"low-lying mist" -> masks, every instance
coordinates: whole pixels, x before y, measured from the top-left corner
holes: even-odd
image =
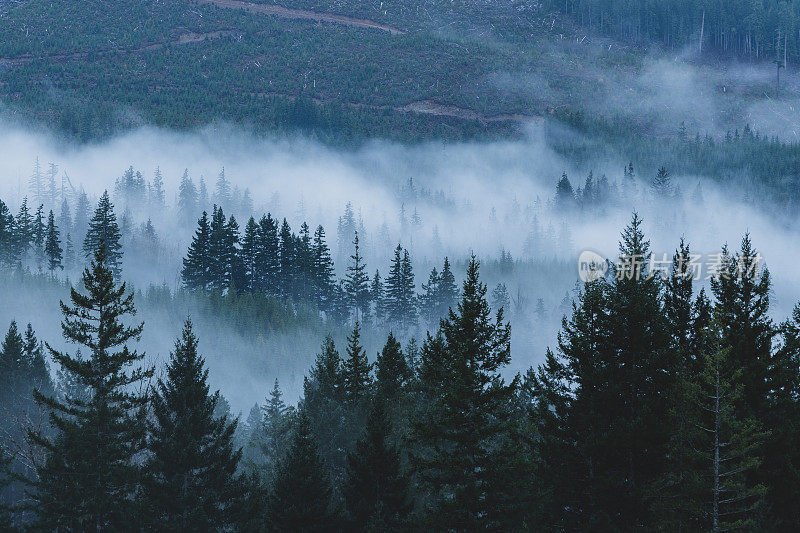
[[[181,261],[195,228],[176,217],[178,186],[185,169],[196,185],[202,176],[213,200],[215,183],[222,169],[233,186],[252,195],[254,217],[268,212],[282,220],[285,216],[295,231],[304,220],[312,227],[324,225],[340,276],[352,251],[350,241],[337,243],[337,228],[349,202],[358,224],[368,271],[386,274],[394,247],[400,242],[413,256],[418,293],[432,268],[449,256],[458,280],[463,277],[465,260],[474,252],[483,263],[483,276],[491,292],[496,283],[505,283],[511,296],[514,372],[542,361],[545,345],[552,345],[568,297],[576,287],[578,252],[589,248],[613,259],[620,233],[636,210],[644,220],[644,228],[656,256],[671,255],[682,236],[697,254],[714,255],[727,242],[734,251],[747,231],[766,261],[774,280],[773,316],[781,321],[800,298],[794,279],[800,255],[787,244],[798,241],[798,227],[753,207],[741,191],[721,187],[708,176],[671,176],[671,194],[653,194],[650,175],[623,176],[627,155],[619,154],[585,168],[573,165],[550,148],[544,122],[528,124],[524,140],[443,144],[435,141],[411,146],[374,140],[354,149],[335,149],[303,137],[261,139],[228,126],[211,127],[195,133],[176,133],[146,127],[101,143],[76,146],[49,135],[7,125],[0,130],[0,196],[15,213],[23,197],[29,196],[28,181],[37,157],[43,168],[51,162],[58,166],[58,181],[86,191],[93,202],[108,188],[120,217],[125,203],[113,197],[114,182],[131,166],[151,182],[157,167],[164,176],[167,208],[162,214],[128,209],[137,224],[151,218],[164,250],[156,263],[125,259],[123,277],[144,292],[151,284],[179,288]],[[308,329],[265,332],[256,339],[245,329],[218,325],[209,310],[183,301],[171,307],[174,317],[145,301],[140,317],[146,322],[143,345],[155,360],[164,360],[187,314],[193,313],[213,384],[229,399],[235,411],[245,411],[262,399],[276,376],[291,399],[301,394],[303,378],[326,331],[324,324]],[[0,311],[0,324],[29,322],[51,343],[60,337],[57,299],[66,297],[66,290],[43,289],[36,303],[7,281]],[[574,188],[583,188],[591,171],[594,183],[607,179],[609,201],[586,207],[557,205],[556,183],[566,172]],[[370,358],[380,349],[380,335],[365,337]],[[540,298],[546,315],[532,312]],[[511,267],[500,265],[509,255]]]

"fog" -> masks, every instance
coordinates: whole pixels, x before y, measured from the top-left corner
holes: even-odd
[[[77,146],[51,135],[7,123],[0,130],[0,196],[16,213],[37,156],[43,167],[52,161],[76,188],[83,187],[94,201],[105,188],[113,191],[114,181],[131,165],[150,181],[157,166],[163,172],[169,208],[152,220],[165,246],[157,266],[127,262],[122,276],[139,289],[163,283],[173,290],[178,288],[180,263],[194,228],[179,225],[175,213],[177,187],[185,168],[196,183],[203,175],[211,192],[222,167],[233,185],[252,194],[256,216],[268,211],[289,221],[295,231],[305,219],[312,227],[324,225],[340,274],[351,247],[337,249],[336,224],[349,201],[363,230],[368,270],[387,272],[392,250],[399,242],[413,254],[418,292],[430,269],[449,255],[458,279],[471,252],[484,261],[484,278],[491,288],[500,281],[529,306],[542,297],[549,317],[540,325],[520,302],[510,314],[512,320],[514,372],[542,361],[545,346],[553,344],[566,295],[575,293],[578,251],[590,248],[609,258],[616,257],[619,234],[635,210],[641,215],[656,256],[670,255],[684,236],[694,252],[710,256],[727,242],[734,251],[747,231],[766,261],[774,280],[773,313],[781,321],[800,298],[795,272],[800,256],[788,243],[798,242],[798,226],[755,208],[737,189],[721,189],[708,176],[671,176],[680,196],[675,199],[654,198],[648,185],[653,176],[639,176],[636,185],[623,190],[622,170],[628,161],[624,154],[612,155],[587,167],[576,167],[549,147],[546,123],[537,120],[525,126],[523,139],[496,142],[400,144],[376,140],[352,149],[335,149],[303,137],[279,138],[255,137],[232,126],[217,126],[191,133],[176,133],[145,127],[100,143]],[[324,325],[313,331],[265,332],[256,339],[218,322],[206,311],[187,303],[175,306],[171,314],[148,303],[139,318],[146,320],[143,344],[155,362],[164,361],[187,313],[193,315],[211,370],[212,385],[221,389],[237,413],[262,400],[276,376],[293,401],[301,392],[302,380],[326,331]],[[66,289],[20,294],[13,282],[5,282],[0,324],[31,322],[44,339],[54,343],[59,338],[57,299],[66,297]],[[565,171],[577,189],[591,170],[596,179],[605,174],[617,195],[614,203],[588,212],[561,212],[552,205],[556,182]],[[671,80],[669,90],[682,99],[695,82],[690,74]],[[532,250],[525,246],[533,224],[552,237]],[[509,273],[492,267],[503,250],[511,253],[517,264]],[[371,358],[380,347],[380,335],[364,337]],[[417,210],[418,224],[402,223],[401,210],[409,221]],[[141,223],[148,214],[133,212],[134,219]],[[662,76],[654,71],[643,76]]]

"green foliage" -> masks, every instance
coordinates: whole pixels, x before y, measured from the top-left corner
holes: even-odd
[[[31,432],[32,440],[45,450],[45,462],[39,465],[32,495],[39,527],[46,529],[122,529],[138,516],[136,495],[139,489],[140,467],[135,459],[144,448],[147,398],[136,388],[153,375],[153,369],[141,368],[129,369],[141,362],[145,355],[129,350],[127,343],[140,337],[143,325],[127,326],[121,320],[135,313],[132,294],[126,294],[126,285],[116,286],[106,253],[108,246],[100,246],[96,251],[91,266],[84,271],[82,281],[87,293],[82,294],[72,287],[70,294],[71,306],[62,302],[62,328],[65,339],[86,347],[91,355],[85,359],[49,348],[51,356],[64,369],[72,374],[89,392],[88,399],[68,396],[63,400],[34,391],[37,402],[52,411],[51,421],[56,433],[50,437],[38,431]]]
[[[197,352],[197,340],[192,329],[191,321],[187,320],[181,338],[177,342],[166,369],[166,381],[159,379],[151,400],[153,419],[149,424],[148,449],[150,453],[146,468],[145,496],[147,503],[147,517],[155,528],[166,530],[220,530],[232,525],[244,486],[236,473],[242,450],[234,450],[233,437],[237,422],[215,416],[220,399],[219,392],[210,393],[204,359]]]

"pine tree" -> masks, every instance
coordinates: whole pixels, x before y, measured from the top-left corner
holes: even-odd
[[[330,485],[325,470],[325,464],[318,450],[315,438],[311,429],[311,423],[307,415],[301,410],[292,444],[286,456],[279,466],[268,501],[267,516],[271,529],[281,532],[311,532],[336,530],[336,518],[332,510]]]
[[[327,245],[325,241],[325,233],[323,228],[320,224],[315,231],[312,248],[313,262],[314,298],[323,311],[330,311],[335,290],[334,271],[334,265]]]
[[[62,400],[35,392],[37,403],[52,410],[51,420],[56,432],[52,437],[36,432],[31,433],[31,439],[45,450],[45,462],[38,466],[31,496],[37,516],[37,527],[43,529],[86,530],[124,530],[136,516],[135,497],[141,476],[136,459],[144,447],[147,398],[136,390],[153,375],[153,370],[139,366],[145,355],[130,350],[126,343],[140,337],[143,325],[127,326],[121,320],[135,313],[132,294],[126,294],[125,283],[117,287],[106,256],[107,246],[97,248],[91,267],[84,271],[82,282],[88,294],[82,294],[73,288],[70,293],[71,305],[61,303],[63,315],[62,330],[66,340],[85,346],[91,352],[88,360],[48,347],[52,358],[91,392],[86,400],[69,396]]]
[[[209,286],[210,282],[210,245],[211,231],[207,214],[205,210],[198,221],[198,228],[196,231],[187,253],[187,257],[183,259],[182,279],[185,287],[191,290],[194,289],[206,290]]]
[[[427,284],[422,284],[421,288],[424,292],[419,297],[420,314],[423,319],[425,324],[431,326],[435,325],[438,320],[442,316],[438,315],[440,291],[439,287],[440,277],[438,270],[434,267],[429,275]]]
[[[374,304],[374,316],[376,325],[380,325],[383,321],[385,313],[384,288],[382,280],[379,272],[377,269],[376,271],[369,288],[370,298]]]
[[[220,206],[229,209],[231,208],[231,185],[226,177],[224,167],[223,167],[218,177],[216,184],[215,197],[214,199],[216,204]]]
[[[152,192],[150,196],[150,204],[151,209],[160,210],[166,207],[166,195],[164,189],[163,175],[162,174],[159,167],[156,167],[152,185]]]
[[[59,242],[59,232],[55,224],[53,211],[51,210],[49,213],[46,231],[45,251],[48,261],[48,268],[52,274],[57,268],[64,270],[63,269],[64,267],[62,262],[63,252]]]
[[[276,379],[268,400],[263,410],[264,440],[261,444],[261,449],[266,461],[267,473],[266,478],[271,479],[276,466],[284,455],[289,446],[294,419],[293,409],[287,407],[283,401],[282,394],[277,379]]]
[[[665,167],[660,167],[658,170],[656,175],[651,184],[652,191],[655,198],[664,199],[669,198],[673,196],[673,187],[671,183],[670,175]]]
[[[19,261],[23,261],[27,259],[30,248],[34,241],[35,234],[34,219],[29,210],[27,204],[27,198],[23,198],[16,218],[14,222],[14,236],[13,240],[14,244],[14,250],[13,254]]]
[[[146,495],[148,514],[154,527],[164,530],[198,531],[221,530],[231,526],[234,518],[233,512],[241,495],[242,485],[235,472],[242,452],[234,448],[233,439],[237,421],[230,421],[224,416],[218,419],[215,415],[220,392],[210,393],[204,359],[197,352],[198,341],[193,331],[191,321],[187,319],[181,338],[177,341],[166,370],[166,381],[159,379],[152,400],[153,418],[149,425]]]
[[[94,215],[89,223],[89,227],[83,245],[83,251],[86,258],[94,257],[100,249],[104,249],[103,255],[106,266],[110,268],[116,280],[119,280],[121,274],[122,248],[121,241],[122,235],[118,226],[111,202],[107,191],[104,191]]]
[[[242,262],[247,282],[246,289],[251,292],[256,290],[260,276],[257,259],[260,244],[259,233],[259,227],[252,215],[246,224],[242,243],[241,252]]]
[[[39,205],[38,209],[34,218],[33,235],[34,254],[38,271],[41,271],[46,257],[45,247],[46,239],[46,226],[44,220],[43,209],[43,205]]]
[[[642,220],[634,213],[632,220],[623,232],[619,250],[620,259],[614,268],[615,278],[609,289],[608,301],[610,348],[603,363],[609,372],[607,383],[609,396],[605,409],[611,409],[621,421],[608,436],[608,445],[618,449],[618,455],[605,462],[605,481],[609,484],[604,492],[604,509],[621,524],[646,524],[653,518],[646,510],[647,487],[664,473],[669,428],[662,421],[667,420],[669,407],[663,396],[674,386],[674,376],[670,364],[669,335],[661,303],[661,281],[650,275],[648,262],[649,244],[641,229]]]
[[[504,468],[505,457],[501,454],[510,435],[510,409],[514,401],[517,379],[506,385],[499,372],[510,361],[510,327],[504,322],[501,310],[492,321],[489,305],[486,301],[486,287],[479,279],[479,265],[474,256],[469,265],[461,302],[442,323],[440,335],[426,342],[420,374],[424,393],[435,402],[417,414],[413,426],[412,440],[417,445],[413,458],[428,499],[430,527],[437,529],[441,527],[460,529],[495,527],[498,516],[511,510],[512,505],[507,501],[500,507],[486,502],[498,502],[513,494],[511,487],[505,487],[505,494],[488,495],[488,487],[499,490],[492,482]]]
[[[343,390],[346,401],[354,405],[363,401],[370,392],[372,385],[371,370],[372,366],[368,361],[366,354],[363,348],[360,344],[360,324],[356,322],[354,328],[348,337],[347,356],[343,364]]]
[[[259,224],[259,247],[255,259],[256,269],[258,273],[257,285],[260,291],[272,296],[279,296],[280,294],[278,285],[280,268],[279,243],[277,226],[277,222],[268,214],[260,219]]]
[[[300,232],[295,244],[295,259],[297,272],[296,276],[295,291],[294,297],[301,301],[313,298],[314,268],[314,257],[310,233],[310,229],[307,223],[303,222],[301,226]]]
[[[15,229],[14,218],[7,206],[1,199],[0,201],[0,265],[5,265],[10,266],[16,262],[15,255]]]
[[[565,172],[557,183],[555,199],[556,207],[562,210],[568,210],[574,208],[576,205],[576,198],[574,190]]]
[[[208,255],[208,264],[209,288],[222,292],[230,286],[232,278],[232,262],[234,250],[231,244],[228,225],[222,207],[214,206],[212,217],[210,225]]]
[[[277,275],[277,287],[280,295],[285,299],[290,299],[294,291],[296,258],[295,255],[294,236],[288,223],[284,217],[280,232],[280,241],[279,250],[280,266]]]
[[[33,173],[29,179],[29,190],[36,204],[42,204],[46,199],[46,186],[38,157],[35,158]]]
[[[353,242],[354,250],[354,254],[350,257],[351,261],[347,268],[347,274],[345,282],[346,290],[354,318],[356,322],[367,320],[369,316],[370,303],[369,278],[366,272],[366,266],[359,251],[359,242],[358,233],[356,232]]]
[[[395,252],[389,275],[386,280],[386,317],[389,322],[397,325],[399,331],[404,332],[417,323],[416,299],[414,293],[414,280],[412,266],[408,252],[398,245]]]
[[[188,168],[183,172],[178,191],[178,211],[182,220],[189,222],[194,219],[196,211],[198,207],[198,196],[196,187],[188,174]]]
[[[383,402],[377,401],[367,419],[365,435],[356,443],[355,450],[347,455],[347,480],[343,489],[348,513],[353,529],[360,531],[406,531],[409,526],[409,518],[412,507],[408,487],[408,480],[401,470],[400,452],[390,444],[391,429],[389,421],[383,408]]]
[[[403,389],[407,383],[411,378],[411,371],[402,352],[401,345],[391,332],[377,360],[376,383],[376,396],[390,403],[394,403],[400,399]]]
[[[505,283],[499,283],[495,288],[492,293],[492,307],[495,309],[501,309],[508,310],[510,305],[510,298]]]

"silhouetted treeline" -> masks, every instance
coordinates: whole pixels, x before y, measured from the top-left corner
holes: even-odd
[[[171,529],[264,531],[531,530],[619,529],[724,530],[733,528],[790,531],[798,522],[799,478],[793,466],[800,458],[800,306],[784,324],[769,319],[771,281],[747,235],[736,253],[724,247],[708,293],[694,290],[690,247],[681,241],[668,276],[660,276],[647,261],[649,246],[637,215],[622,234],[619,258],[604,277],[585,283],[563,324],[556,348],[546,354],[545,363],[521,375],[503,376],[511,359],[510,328],[501,309],[491,310],[475,258],[470,262],[459,301],[419,347],[413,341],[404,348],[391,333],[376,360],[366,357],[357,321],[341,353],[330,337],[325,340],[296,407],[285,405],[277,382],[240,427],[226,413],[222,397],[209,389],[207,371],[188,320],[161,378],[153,382],[134,345],[142,324],[130,323],[134,310],[131,295],[115,279],[102,246],[83,276],[83,284],[62,307],[64,336],[86,351],[47,351],[60,370],[56,386],[51,383],[32,330],[23,338],[12,323],[0,356],[3,372],[4,409],[19,413],[23,402],[50,413],[50,424],[23,425],[24,432],[4,442],[4,456],[17,466],[14,486],[4,488],[4,503],[10,506],[0,517],[12,525],[48,529]]]

